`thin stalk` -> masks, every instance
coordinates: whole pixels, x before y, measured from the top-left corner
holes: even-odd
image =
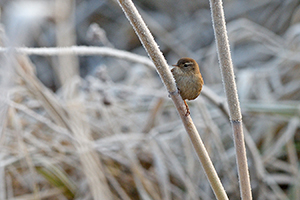
[[[170,95],[179,113],[186,130],[190,138],[196,152],[201,162],[206,175],[210,182],[212,188],[218,200],[228,199],[227,195],[215,170],[209,156],[207,152],[196,128],[190,116],[185,116],[186,108],[184,103],[178,92],[175,82],[164,57],[158,47],[154,39],[146,25],[131,0],[118,0],[119,3],[123,10],[123,11],[130,22],[149,56],[152,60],[155,65],[158,72]]]
[[[243,130],[242,117],[240,107],[234,75],[233,66],[230,51],[227,33],[223,8],[222,4],[222,0],[210,0],[210,4],[213,24],[214,30],[218,53],[218,55],[224,86],[230,113],[230,120],[233,128],[234,138],[237,160],[241,196],[243,200],[251,200],[252,198],[251,188],[247,162],[246,152],[244,138]]]

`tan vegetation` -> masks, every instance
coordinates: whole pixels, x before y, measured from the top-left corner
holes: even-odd
[[[2,24],[6,34],[1,34],[1,44],[21,47],[77,45],[106,46],[105,48],[95,48],[91,51],[79,47],[63,53],[65,49],[55,48],[51,52],[46,49],[32,52],[22,49],[22,54],[8,54],[7,49],[1,48],[1,113],[0,120],[2,128],[0,140],[0,199],[211,199],[215,198],[174,106],[149,59],[141,46],[119,6],[114,1],[66,1],[67,10],[68,16],[62,16],[47,11],[58,9],[53,3],[41,0],[33,18],[19,17],[20,12],[11,12],[19,5],[6,2],[0,4],[3,11]],[[300,199],[299,166],[299,101],[300,97],[299,16],[299,1],[239,1],[224,1],[225,13],[243,118],[246,145],[253,195],[253,199]],[[230,199],[240,199],[233,139],[222,83],[214,40],[208,1],[135,1],[141,14],[170,64],[175,64],[180,57],[191,57],[199,62],[205,85],[203,92],[197,100],[189,103],[192,118]],[[143,56],[113,50],[107,46],[132,52]],[[66,32],[62,19],[70,23]],[[70,57],[57,59],[61,53]],[[89,27],[94,21],[101,27],[93,26]],[[78,77],[79,65],[82,77]],[[74,34],[69,39],[67,34]],[[69,65],[66,72],[65,65]]]

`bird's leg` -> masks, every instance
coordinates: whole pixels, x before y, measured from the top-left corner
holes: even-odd
[[[185,104],[187,112],[186,112],[185,116],[187,116],[191,113],[190,112],[188,105],[185,100],[183,100]],[[178,93],[180,94],[180,90],[181,89],[177,88]],[[173,96],[173,93],[169,93],[168,97],[169,95],[169,98],[172,94]]]
[[[187,116],[191,113],[190,112],[188,105],[185,100],[184,101],[186,108],[187,112],[186,112],[185,116]]]
[[[190,112],[188,105],[185,100],[183,100],[185,104],[187,112],[186,112],[185,116],[187,116],[191,113]],[[178,90],[179,95],[180,94],[180,90],[181,89],[177,88]]]

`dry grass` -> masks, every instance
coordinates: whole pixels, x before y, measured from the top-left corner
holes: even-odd
[[[46,70],[45,66],[59,66],[55,56],[32,57],[21,56],[11,57],[1,54],[1,99],[2,103],[0,121],[3,128],[1,133],[0,170],[0,199],[104,199],[104,190],[107,199],[214,199],[213,194],[175,109],[154,69],[136,59],[134,62],[108,57],[104,59],[96,57],[79,57],[82,69],[97,65],[85,78],[74,77],[67,80],[63,87],[59,88],[59,81],[53,81]],[[265,1],[229,1],[224,3],[229,36],[245,127],[245,135],[253,195],[253,199],[300,199],[299,163],[299,127],[300,71],[299,46],[300,42],[299,13],[299,1]],[[192,57],[201,63],[201,70],[205,80],[206,88],[197,100],[189,103],[193,119],[210,155],[230,199],[239,199],[237,173],[231,129],[226,110],[223,106],[224,97],[208,8],[208,2],[204,1],[174,4],[167,1],[163,4],[159,1],[152,1],[139,6],[149,15],[145,19],[171,64],[175,63],[179,57],[187,56]],[[117,4],[106,2],[94,3],[98,11],[89,13],[82,11],[84,0],[76,4],[77,16],[76,21],[78,44],[99,45],[108,42],[120,49],[129,49],[139,54],[145,54]],[[44,30],[47,26],[54,25],[46,12],[44,17],[36,21],[37,25],[30,30],[30,35],[23,31],[24,40],[19,37],[18,46],[46,46],[51,43],[51,27]],[[91,21],[96,21],[106,32],[107,38],[98,32],[98,39],[88,41],[86,35],[87,27]],[[9,36],[11,27],[6,14],[3,22]],[[8,3],[2,3],[2,9],[8,9]],[[147,6],[153,5],[151,13]],[[36,26],[44,28],[33,31]],[[86,6],[94,7],[86,1]]]

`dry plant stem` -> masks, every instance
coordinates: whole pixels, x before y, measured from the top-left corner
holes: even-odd
[[[154,68],[154,66],[151,60],[147,57],[124,51],[112,48],[107,47],[103,47],[81,46],[72,46],[70,47],[54,47],[46,48],[48,47],[36,48],[21,47],[13,48],[6,48],[0,47],[0,53],[7,53],[11,51],[12,51],[19,54],[32,55],[50,56],[54,56],[61,55],[59,56],[68,55],[72,55],[85,56],[98,55],[115,57],[121,59],[129,60],[129,61],[141,63],[147,66],[147,67]]]
[[[225,22],[224,11],[223,12],[222,0],[210,0],[210,4],[212,15],[213,24],[215,35],[218,52],[218,55],[221,68],[222,76],[230,112],[230,117],[233,128],[235,145],[237,158],[238,171],[240,182],[241,197],[245,200],[249,200],[252,199],[250,180],[248,169],[246,153],[243,131],[242,118],[240,108],[234,76],[233,68],[229,45]]]
[[[215,170],[207,152],[196,128],[190,116],[185,116],[186,108],[184,103],[178,92],[173,78],[166,61],[154,40],[154,39],[146,25],[142,19],[134,5],[131,0],[119,0],[119,3],[143,45],[149,55],[154,63],[161,78],[166,87],[169,92],[174,103],[180,115],[186,130],[189,135],[196,152],[200,160],[214,192],[218,200],[219,199],[228,199],[227,195]]]
[[[22,77],[24,82],[26,86],[34,95],[38,97],[41,103],[45,109],[56,123],[57,124],[62,127],[65,128],[72,133],[76,142],[73,144],[78,151],[80,160],[92,194],[94,199],[112,199],[111,194],[102,169],[102,165],[99,158],[94,150],[89,144],[91,140],[90,129],[89,125],[82,120],[82,113],[85,113],[85,107],[79,102],[75,102],[76,97],[71,95],[77,92],[74,92],[70,95],[68,100],[72,99],[73,107],[62,108],[60,104],[53,93],[44,86],[37,78],[34,73],[34,66],[27,57],[23,56],[17,56],[18,65],[16,67],[16,72]]]
[[[55,9],[56,31],[56,38],[57,46],[70,46],[75,44],[76,40],[74,24],[74,4],[75,2],[71,0],[65,0],[63,1],[59,0],[55,0]],[[58,59],[59,64],[55,68],[56,73],[59,78],[59,82],[62,86],[67,81],[73,77],[79,74],[79,66],[77,57],[74,55],[67,55],[65,56],[59,56]]]
[[[149,132],[155,125],[156,118],[163,105],[165,101],[165,99],[163,98],[158,98],[157,102],[155,102],[155,104],[153,108],[151,109],[150,114],[147,120],[147,122],[142,132],[145,133],[149,133]]]

